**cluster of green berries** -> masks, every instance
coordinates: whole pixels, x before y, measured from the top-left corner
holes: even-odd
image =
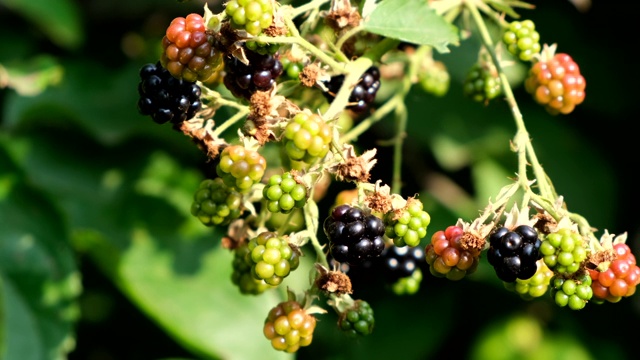
[[[560,275],[555,275],[551,281],[551,294],[556,304],[561,307],[567,306],[573,310],[582,310],[593,296],[593,291],[591,287],[592,279],[586,271],[582,271],[575,274],[576,276],[566,278]]]
[[[363,300],[356,300],[352,306],[340,314],[338,321],[338,328],[344,332],[349,337],[354,338],[371,334],[373,330],[375,322],[373,309],[371,307],[369,303]]]
[[[243,29],[248,33],[254,36],[258,36],[263,30],[267,28],[273,23],[274,7],[273,0],[231,0],[225,4],[225,11],[229,18],[232,26],[237,29]]]
[[[252,274],[258,280],[264,280],[268,285],[276,286],[280,284],[284,278],[299,266],[299,257],[298,250],[291,245],[286,238],[280,237],[274,232],[265,231],[250,240],[248,244],[248,251],[245,256],[247,262],[251,264]]]
[[[280,60],[284,69],[283,74],[290,80],[299,80],[299,75],[302,71],[305,65],[300,61],[295,61],[286,56],[282,56]]]
[[[572,112],[576,106],[580,104],[584,101],[585,95],[586,82],[577,64],[568,54],[563,53],[559,53],[547,60],[541,60],[535,63],[529,71],[529,75],[525,81],[525,88],[528,93],[531,94],[536,102],[544,106],[547,111],[551,114],[568,114]]]
[[[277,174],[272,175],[263,189],[263,196],[267,204],[267,210],[273,213],[288,213],[297,208],[302,208],[306,203],[308,195],[308,191],[306,186],[297,182],[294,176],[291,172],[286,172],[281,175]]]
[[[252,267],[253,263],[248,259],[250,251],[247,245],[245,244],[234,249],[234,257],[232,263],[232,267],[233,271],[231,277],[232,283],[237,286],[242,294],[257,295],[264,293],[266,290],[274,288],[261,279],[256,279],[252,272]]]
[[[222,62],[222,58],[220,53],[214,50],[213,43],[213,37],[206,32],[206,25],[202,16],[196,13],[192,13],[184,17],[178,17],[174,18],[166,30],[165,35],[162,40],[162,47],[163,49],[160,60],[163,67],[167,69],[174,77],[192,82],[198,81],[206,81],[220,66]]]
[[[414,198],[410,198],[407,203],[406,207],[398,211],[390,211],[386,213],[383,219],[385,226],[385,234],[388,238],[392,239],[395,245],[401,247],[406,245],[413,247],[418,246],[422,238],[426,236],[428,226],[431,220],[430,216],[427,212],[423,210],[423,205],[421,201]]]
[[[496,71],[487,64],[475,63],[468,72],[463,84],[463,91],[464,95],[477,102],[485,102],[495,98],[502,93],[501,85],[501,81]]]
[[[206,226],[225,225],[229,224],[233,220],[239,218],[244,210],[242,194],[226,185],[220,177],[213,179],[206,179],[201,182],[194,195],[190,211],[192,215],[196,217]]]
[[[264,323],[263,332],[264,336],[270,341],[273,348],[277,350],[292,353],[298,351],[300,347],[311,345],[316,324],[316,319],[313,315],[309,314],[302,308],[298,302],[290,300],[280,303],[271,309]]]
[[[266,169],[266,159],[255,150],[248,149],[241,145],[231,145],[224,148],[219,157],[219,162],[216,167],[216,172],[219,177],[223,179],[225,185],[238,191],[243,193],[248,192],[253,185],[261,181]]]
[[[608,268],[601,272],[594,269],[589,269],[588,271],[592,280],[592,288],[595,300],[599,302],[608,302],[615,303],[619,301],[624,297],[628,297],[632,295],[636,292],[636,287],[640,282],[640,267],[637,266],[635,257],[627,244],[621,243],[613,245],[613,249],[616,256],[610,263]]]
[[[429,265],[429,269],[431,274],[437,277],[445,277],[450,280],[458,281],[466,276],[475,272],[478,266],[481,249],[463,248],[461,242],[464,232],[462,228],[458,226],[449,226],[444,231],[440,230],[434,233],[431,238],[431,242],[425,247],[425,255],[426,261]]]
[[[542,242],[540,247],[540,251],[547,266],[556,273],[567,275],[575,273],[579,270],[583,261],[586,260],[588,254],[585,242],[580,234],[568,228],[563,228],[547,235]]]
[[[503,282],[503,284],[507,290],[515,292],[519,294],[521,298],[528,301],[537,298],[542,297],[549,289],[550,283],[555,273],[548,267],[542,259],[537,261],[537,271],[530,279],[518,279],[514,282]]]
[[[450,75],[444,63],[440,61],[433,61],[430,65],[418,73],[418,82],[422,89],[426,92],[438,97],[442,97],[448,92],[450,84]]]
[[[540,41],[540,35],[535,29],[535,25],[533,21],[527,19],[522,21],[514,21],[510,23],[503,35],[502,40],[511,54],[523,61],[530,61],[534,55],[540,53],[541,48]]]
[[[321,159],[328,153],[333,136],[332,131],[332,127],[327,123],[317,114],[311,114],[304,112],[300,112],[290,119],[285,128],[283,142],[286,153],[291,160],[298,161],[302,161],[308,164],[314,163],[316,160]]]

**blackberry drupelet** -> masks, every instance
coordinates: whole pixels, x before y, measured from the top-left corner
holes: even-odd
[[[362,265],[368,260],[380,257],[383,251],[385,246],[383,238],[385,230],[383,221],[379,218],[373,215],[365,213],[362,209],[345,204],[337,206],[332,210],[331,214],[325,221],[323,225],[323,229],[329,240],[330,244],[330,252],[334,259],[339,262],[344,262],[354,266]]]
[[[401,246],[391,245],[384,250],[381,256],[383,266],[382,270],[384,273],[386,279],[389,283],[393,283],[400,279],[412,276],[415,271],[424,269],[428,266],[426,260],[424,250],[420,247]]]
[[[158,62],[155,64],[148,64],[142,67],[139,73],[141,79],[139,83],[138,90],[140,97],[137,104],[138,110],[140,114],[150,116],[156,123],[161,124],[168,122],[175,124],[179,124],[194,117],[197,112],[202,109],[202,104],[200,100],[201,89],[196,83],[178,79],[174,77]]]

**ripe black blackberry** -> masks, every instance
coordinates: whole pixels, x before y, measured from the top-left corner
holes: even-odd
[[[400,279],[412,276],[416,270],[423,270],[427,268],[427,266],[425,255],[423,248],[418,246],[415,247],[405,246],[400,247],[393,245],[386,247],[381,256],[382,267],[381,269],[385,278],[388,283],[394,283]]]
[[[375,97],[380,87],[380,72],[377,66],[371,66],[361,77],[357,84],[354,87],[348,100],[349,104],[346,108],[358,113],[362,113],[375,101]],[[343,85],[345,77],[344,75],[337,75],[332,77],[329,81],[325,83],[328,91],[322,92],[329,102],[333,101],[337,93]]]
[[[323,228],[329,240],[331,256],[337,261],[341,263],[345,262],[353,266],[363,265],[367,260],[378,258],[382,253],[385,246],[383,238],[385,230],[383,221],[379,218],[371,214],[367,214],[360,208],[344,204],[335,207],[328,218],[324,221]]]
[[[245,54],[250,64],[246,65],[235,57],[231,55],[225,56],[224,61],[226,73],[224,79],[224,84],[233,95],[239,98],[244,98],[248,100],[256,91],[267,91],[273,88],[276,83],[276,79],[283,73],[283,66],[279,59],[279,54],[262,54],[249,50],[245,48]]]
[[[490,247],[487,254],[487,258],[489,262],[494,268],[498,277],[505,282],[513,282],[517,279],[525,280],[530,278],[536,273],[537,267],[536,263],[542,256],[539,250],[541,243],[537,232],[533,227],[526,225],[521,225],[511,231],[505,227],[501,227],[495,230],[489,237]]]
[[[173,77],[158,61],[156,64],[147,64],[141,68],[139,74],[141,79],[138,86],[139,99],[137,105],[140,114],[150,116],[156,123],[161,124],[168,122],[178,125],[182,122],[193,118],[198,111],[203,107],[200,99],[201,89],[195,82],[190,82]]]

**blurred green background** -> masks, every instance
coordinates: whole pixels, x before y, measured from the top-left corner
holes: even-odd
[[[172,18],[202,11],[204,1],[0,0],[0,343],[0,360],[267,359],[293,358],[272,349],[262,334],[262,323],[269,309],[282,299],[282,292],[274,291],[256,297],[242,296],[229,280],[232,254],[218,246],[222,232],[205,228],[188,213],[192,194],[207,172],[204,155],[183,135],[136,113],[139,67],[159,59],[159,42]],[[548,297],[528,302],[505,290],[485,261],[475,275],[456,283],[426,275],[418,295],[395,297],[374,280],[355,284],[354,297],[368,300],[377,315],[374,334],[356,341],[347,339],[335,328],[336,316],[331,312],[320,316],[312,345],[297,352],[297,359],[425,359],[448,358],[485,359],[637,359],[634,326],[640,319],[640,301],[637,295],[615,304],[590,304],[580,312],[558,307]],[[558,43],[558,51],[571,54],[587,80],[586,101],[568,116],[551,116],[534,103],[518,82],[514,83],[515,93],[538,157],[571,211],[583,215],[599,232],[628,233],[628,243],[636,255],[640,254],[639,195],[634,171],[640,166],[635,129],[638,79],[634,52],[636,3],[593,1],[587,9],[565,0],[535,2],[537,9],[518,12],[535,22],[543,43]],[[507,146],[516,128],[505,103],[496,101],[485,107],[463,97],[461,85],[467,70],[476,60],[477,42],[470,38],[447,54],[437,54],[452,74],[451,87],[446,97],[436,98],[416,88],[408,96],[409,120],[403,167],[404,197],[419,193],[432,217],[427,236],[454,223],[458,217],[471,220],[516,170],[515,156]],[[363,150],[378,145],[378,161],[371,177],[390,184],[392,148],[379,145],[394,129],[389,119],[376,124],[358,143]],[[285,284],[299,291],[305,289],[312,260],[307,258]],[[326,212],[342,185],[337,183],[318,204]],[[514,66],[513,79],[521,79],[525,68]],[[208,2],[214,13],[221,9],[220,2]]]

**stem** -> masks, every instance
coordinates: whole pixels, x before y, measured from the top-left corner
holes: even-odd
[[[319,220],[311,213],[311,203],[316,204],[312,199],[312,193],[309,199],[303,208],[304,218],[308,230],[310,226],[314,231],[309,231],[309,235],[311,243],[316,253],[318,263],[327,268],[329,268],[328,262],[324,253],[323,247],[320,243],[318,239],[316,234],[318,230],[317,221]]]
[[[342,64],[336,61],[330,56],[326,54],[311,43],[301,37],[291,36],[284,36],[272,37],[262,35],[264,36],[258,36],[246,41],[257,41],[267,43],[293,44],[297,44],[301,46],[311,53],[320,60],[328,65],[337,72],[343,73],[345,66]]]
[[[234,124],[239,121],[246,116],[249,112],[249,107],[244,107],[239,109],[239,111],[230,118],[218,126],[215,130],[211,135],[214,139],[218,137],[226,130]]]
[[[325,3],[329,2],[329,0],[314,0],[299,6],[300,7],[293,8],[290,14],[292,19],[310,10],[312,10],[316,9],[320,7]]]

